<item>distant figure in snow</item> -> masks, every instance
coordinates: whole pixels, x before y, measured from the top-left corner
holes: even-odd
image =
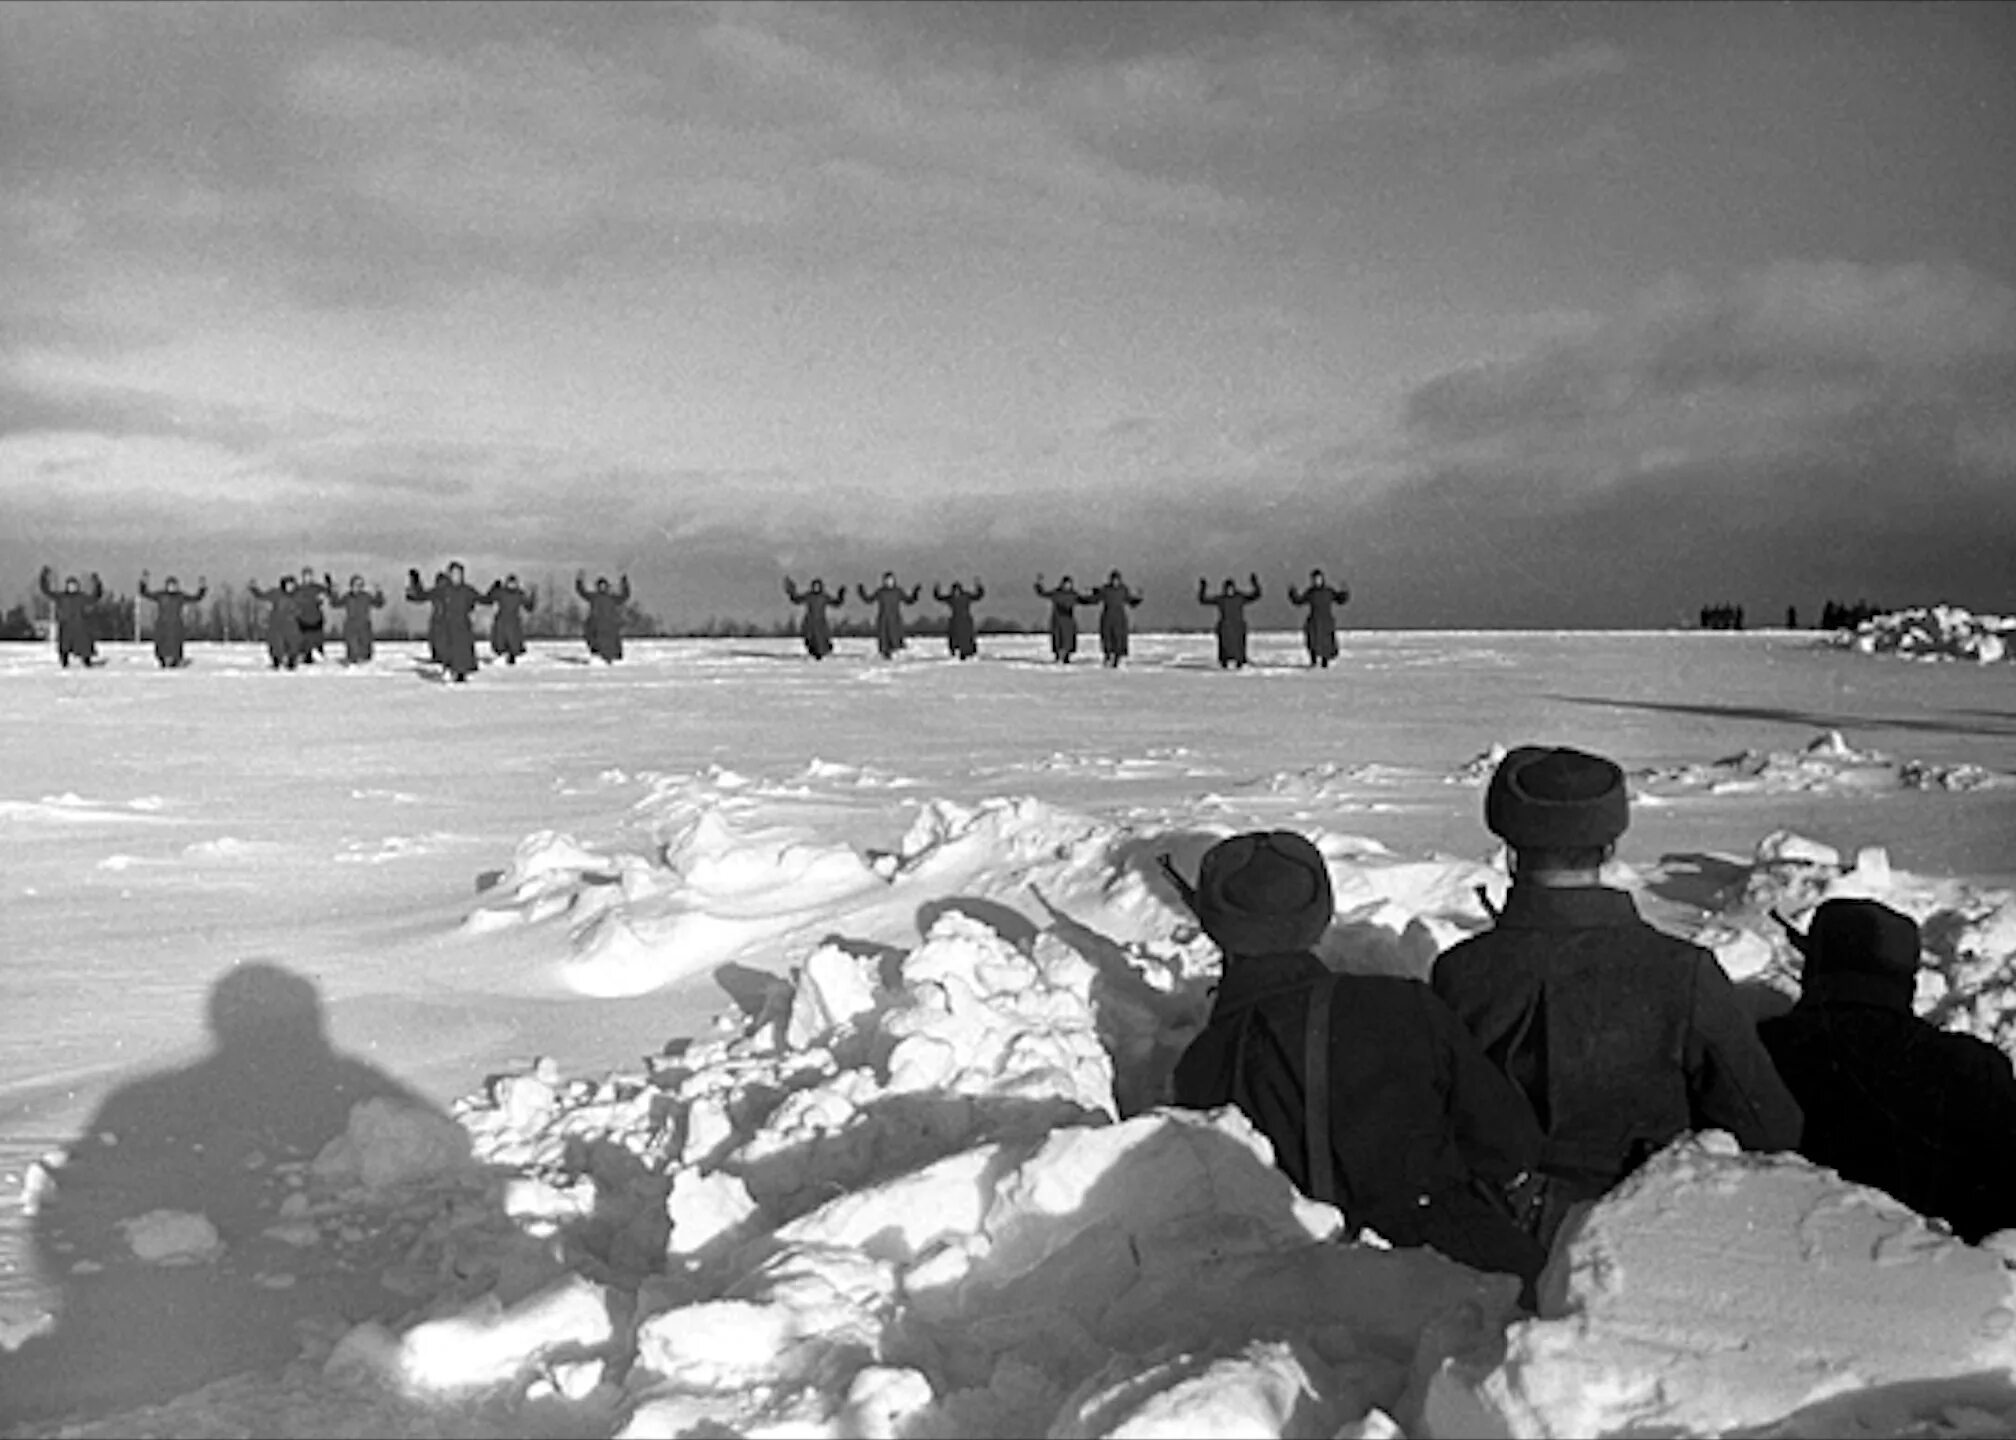
[[[1322,568],[1311,569],[1309,588],[1298,591],[1292,582],[1286,587],[1290,604],[1308,607],[1302,629],[1311,667],[1327,668],[1338,656],[1335,610],[1349,602],[1351,592],[1347,584],[1330,585]]]
[[[1908,916],[1870,899],[1832,898],[1815,908],[1804,935],[1786,928],[1804,960],[1800,998],[1788,1012],[1757,1024],[1760,1038],[1805,1113],[1799,1153],[1850,1181],[1882,1190],[1926,1216],[1942,1220],[1969,1245],[2016,1223],[2016,1074],[2008,1055],[1989,1042],[1964,1033],[1944,1031],[1913,1013],[1922,945],[1919,927]]]
[[[91,588],[86,592],[75,575],[67,577],[60,592],[53,585],[53,570],[45,565],[38,576],[38,584],[41,594],[52,602],[56,613],[56,637],[60,664],[67,669],[73,657],[87,668],[99,663],[91,608],[102,600],[105,587],[95,571],[90,576]]]
[[[1077,607],[1098,603],[1096,598],[1078,593],[1070,576],[1064,576],[1055,588],[1046,589],[1040,573],[1035,580],[1035,593],[1049,601],[1051,606],[1048,629],[1053,662],[1068,665],[1075,653],[1078,637]]]
[[[454,683],[465,683],[468,675],[477,672],[479,663],[476,655],[473,612],[476,605],[488,603],[484,594],[466,582],[464,566],[459,561],[450,563],[435,585],[419,593],[419,598],[441,609],[442,665]],[[419,570],[409,570],[409,595],[420,588]]]
[[[1798,613],[1796,605],[1787,606],[1786,617],[1786,629],[1798,629]]]
[[[1689,1130],[1724,1129],[1750,1151],[1790,1151],[1800,1138],[1801,1110],[1767,1055],[1728,975],[1711,952],[1646,925],[1628,894],[1603,885],[1600,872],[1630,820],[1625,776],[1610,759],[1573,749],[1520,746],[1501,761],[1485,793],[1485,824],[1509,846],[1512,887],[1491,929],[1457,943],[1434,962],[1432,986],[1530,1102],[1545,1134],[1542,1187],[1528,1214],[1536,1236],[1547,1246],[1572,1205],[1600,1197],[1666,1144]]]
[[[1509,1205],[1489,1197],[1512,1189],[1541,1162],[1541,1131],[1526,1100],[1428,987],[1410,978],[1332,973],[1312,952],[1332,920],[1333,894],[1324,857],[1305,836],[1275,830],[1231,836],[1205,853],[1192,888],[1168,867],[1205,932],[1222,951],[1222,968],[1207,1024],[1185,1050],[1174,1071],[1174,1103],[1195,1110],[1235,1104],[1270,1141],[1276,1164],[1305,1194],[1339,1205],[1352,1226],[1370,1227],[1397,1247],[1430,1246],[1473,1268],[1517,1275],[1530,1287],[1546,1261],[1546,1250],[1514,1220]]]
[[[409,582],[404,598],[410,603],[426,603],[429,607],[427,634],[428,659],[431,663],[445,668],[448,660],[446,617],[442,595],[448,578],[445,571],[437,571],[431,587],[420,585],[418,570],[409,570]]]
[[[325,641],[326,626],[322,605],[323,598],[335,594],[334,582],[325,574],[319,583],[311,566],[303,566],[296,588],[297,623],[301,633],[302,663],[312,665],[322,653]]]
[[[1129,589],[1116,568],[1110,573],[1106,583],[1093,589],[1089,597],[1101,606],[1098,624],[1103,665],[1117,669],[1130,652],[1130,624],[1128,611],[1141,603],[1144,596]]]
[[[155,603],[157,608],[153,632],[153,645],[158,664],[164,668],[177,668],[186,664],[185,645],[187,628],[183,612],[185,606],[200,604],[207,593],[207,581],[199,576],[197,592],[183,592],[176,577],[169,575],[161,591],[150,590],[148,572],[142,571],[137,592],[141,597]]]
[[[800,633],[807,653],[815,660],[823,660],[833,649],[831,626],[827,613],[828,607],[839,608],[846,603],[845,586],[832,593],[827,592],[821,578],[814,577],[806,591],[800,592],[791,578],[786,576],[783,582],[786,595],[792,604],[805,608]]]
[[[270,606],[266,628],[266,642],[271,668],[294,670],[300,664],[302,640],[300,631],[296,581],[292,575],[283,575],[274,589],[262,589],[254,582],[248,582],[247,591],[253,598]]]
[[[490,642],[494,655],[501,657],[510,665],[515,665],[517,658],[526,652],[523,617],[536,607],[536,588],[530,589],[521,586],[517,576],[512,574],[494,583],[484,595],[484,603],[496,606],[490,633]]]
[[[385,597],[381,589],[366,590],[362,575],[352,575],[348,590],[332,599],[332,606],[343,613],[343,636],[345,647],[345,663],[351,665],[370,662],[374,653],[374,636],[371,612],[385,604]]]
[[[1217,608],[1217,619],[1214,627],[1217,644],[1217,658],[1220,668],[1244,668],[1248,662],[1248,627],[1245,615],[1246,606],[1261,599],[1262,591],[1256,574],[1249,574],[1250,591],[1241,592],[1231,578],[1225,579],[1218,595],[1209,594],[1206,580],[1199,578],[1198,603]]]
[[[597,578],[592,593],[585,585],[585,571],[577,572],[576,593],[589,607],[584,629],[584,639],[591,654],[611,665],[623,658],[623,611],[632,594],[627,575],[620,575],[620,585],[613,591],[606,576]]]
[[[856,587],[860,600],[876,606],[875,629],[878,654],[883,659],[890,659],[905,647],[906,642],[903,606],[917,603],[922,593],[922,585],[913,586],[907,593],[897,584],[894,571],[884,572],[877,589],[871,593],[861,586]]]
[[[984,588],[977,578],[969,591],[957,580],[952,582],[949,590],[934,585],[932,593],[935,600],[949,607],[947,642],[949,653],[961,660],[973,658],[977,653],[977,630],[972,607],[984,598]]]

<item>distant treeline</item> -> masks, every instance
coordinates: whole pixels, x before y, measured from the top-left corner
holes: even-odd
[[[1830,630],[1855,627],[1874,616],[1890,612],[1886,607],[1874,606],[1864,599],[1851,605],[1829,599],[1822,605],[1818,628]],[[1741,630],[1745,628],[1745,610],[1741,604],[1718,603],[1701,607],[1699,614],[1700,629]],[[1799,612],[1795,605],[1786,609],[1784,624],[1787,629],[1799,629]]]

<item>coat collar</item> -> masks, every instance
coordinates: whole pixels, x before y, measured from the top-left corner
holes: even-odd
[[[1496,922],[1499,927],[1560,929],[1565,928],[1608,928],[1636,923],[1640,918],[1633,900],[1627,893],[1602,886],[1557,887],[1514,882]]]
[[[1804,1008],[1847,1006],[1865,1006],[1908,1014],[1914,1014],[1915,978],[1904,975],[1883,975],[1855,972],[1836,972],[1812,976],[1804,981],[1798,1006]]]
[[[1314,982],[1326,973],[1326,967],[1311,954],[1305,951],[1251,956],[1226,956],[1213,1002],[1213,1016],[1246,1007],[1267,996]]]

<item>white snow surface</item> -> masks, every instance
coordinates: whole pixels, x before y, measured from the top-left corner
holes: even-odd
[[[197,647],[192,670],[158,673],[143,647],[110,646],[106,670],[61,672],[41,646],[0,650],[0,734],[26,762],[0,778],[0,974],[11,1022],[0,1049],[0,1433],[27,1435],[1439,1435],[2016,1433],[2016,1242],[1968,1248],[1884,1198],[1790,1157],[1739,1156],[1720,1135],[1684,1138],[1568,1229],[1534,1319],[1518,1316],[1513,1282],[1354,1234],[1337,1211],[1295,1194],[1241,1115],[1167,1109],[1168,1069],[1204,1016],[1219,960],[1156,868],[1250,825],[1300,828],[1329,859],[1338,912],[1320,951],[1337,968],[1421,976],[1504,895],[1503,857],[1480,825],[1481,785],[1508,744],[1599,748],[1627,767],[1638,809],[1610,876],[1657,922],[1709,946],[1764,1011],[1798,990],[1785,931],[1834,894],[1882,898],[1925,927],[1924,1014],[2016,1048],[2016,819],[2007,667],[1902,667],[1808,634],[1352,635],[1331,671],[1304,669],[1295,635],[1258,635],[1252,670],[1217,672],[1207,636],[1142,636],[1127,668],[1045,666],[1041,638],[989,639],[969,666],[919,643],[894,665],[849,652],[815,666],[787,642],[641,642],[609,669],[554,646],[456,689],[430,684],[402,646],[362,669],[270,674],[253,647]]]

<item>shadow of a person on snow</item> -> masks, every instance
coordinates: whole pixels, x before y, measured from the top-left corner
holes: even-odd
[[[213,1053],[187,1067],[141,1078],[114,1091],[71,1147],[33,1221],[36,1261],[61,1298],[55,1328],[0,1359],[0,1422],[126,1409],[183,1395],[225,1375],[282,1368],[302,1351],[302,1323],[349,1322],[398,1314],[413,1303],[380,1284],[386,1265],[397,1262],[396,1237],[348,1231],[332,1246],[304,1219],[312,1161],[347,1130],[353,1105],[381,1099],[455,1123],[389,1075],[330,1047],[315,985],[280,965],[250,960],[229,970],[214,984],[207,1006]]]

